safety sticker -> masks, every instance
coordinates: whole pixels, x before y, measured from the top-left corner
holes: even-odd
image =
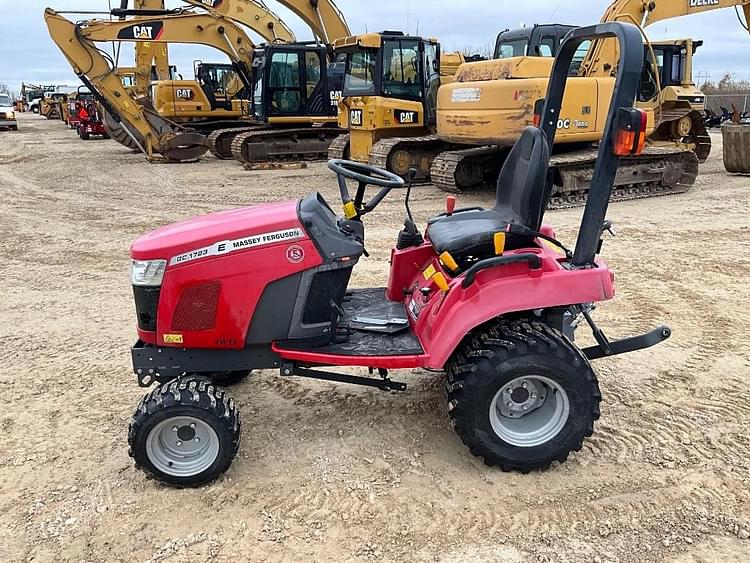
[[[303,230],[299,228],[295,228],[286,230],[249,236],[241,239],[231,240],[224,241],[174,257],[170,261],[170,266],[185,264],[192,261],[208,257],[221,255],[246,249],[264,246],[306,238]]]
[[[482,88],[455,88],[452,93],[452,103],[459,103],[476,102],[481,101],[482,97]]]

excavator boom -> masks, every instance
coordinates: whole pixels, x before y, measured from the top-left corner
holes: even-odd
[[[269,42],[277,42],[292,43],[296,41],[295,34],[283,20],[263,3],[252,0],[181,0],[185,3],[195,7],[199,7],[211,12],[218,14],[248,27],[259,34],[265,40]]]
[[[327,45],[331,45],[337,39],[347,37],[351,35],[348,25],[341,11],[332,0],[277,0],[279,4],[287,8],[304,21],[312,30],[316,38]],[[224,0],[215,0],[213,4],[221,4]]]
[[[707,12],[729,8],[743,9],[746,22],[750,21],[750,0],[615,0],[606,10],[601,21],[603,23],[619,21],[620,22],[634,23],[644,29],[649,26],[660,21],[691,15],[703,14]],[[618,59],[617,46],[612,40],[600,40],[595,43],[581,64],[581,75],[611,75]]]

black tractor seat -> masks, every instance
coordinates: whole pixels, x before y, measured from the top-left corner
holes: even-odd
[[[476,209],[459,211],[452,215],[433,219],[428,228],[428,238],[439,255],[447,251],[463,270],[469,263],[495,256],[495,233],[507,232],[505,250],[512,250],[534,246],[534,238],[528,232],[539,232],[552,186],[548,172],[550,155],[549,147],[544,133],[537,127],[527,127],[506,159],[498,179],[495,206],[489,210]],[[527,233],[522,234],[508,232],[510,226],[516,225]]]

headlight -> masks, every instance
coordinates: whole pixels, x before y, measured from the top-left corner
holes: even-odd
[[[9,119],[13,120],[16,118],[15,114],[16,113],[12,111],[7,114],[7,119]]]
[[[167,260],[155,260],[147,261],[131,260],[131,281],[134,286],[157,287],[161,286],[166,268],[167,264]]]

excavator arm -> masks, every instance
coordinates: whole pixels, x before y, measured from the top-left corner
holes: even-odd
[[[602,23],[618,21],[632,23],[644,29],[648,26],[661,21],[689,15],[699,14],[727,8],[743,9],[746,22],[750,21],[750,0],[615,0],[607,9],[602,19]],[[616,41],[603,40],[595,43],[582,63],[580,74],[585,75],[613,75],[618,57]]]
[[[135,44],[135,94],[141,96],[146,95],[151,79],[151,70],[153,65],[158,80],[168,80],[171,76],[169,65],[168,46],[164,44],[145,42],[140,42]],[[164,0],[134,0],[135,10],[161,11],[165,9]],[[127,9],[129,0],[121,0],[121,9]]]
[[[183,2],[192,6],[199,7],[213,13],[221,15],[231,20],[244,25],[256,32],[268,42],[275,42],[292,43],[296,42],[296,37],[291,28],[263,3],[252,0],[183,0]]]
[[[316,38],[327,45],[331,45],[337,39],[350,36],[351,32],[341,11],[332,0],[277,0],[279,4],[283,5],[304,21],[312,30]],[[222,4],[228,0],[214,0],[214,4]]]

